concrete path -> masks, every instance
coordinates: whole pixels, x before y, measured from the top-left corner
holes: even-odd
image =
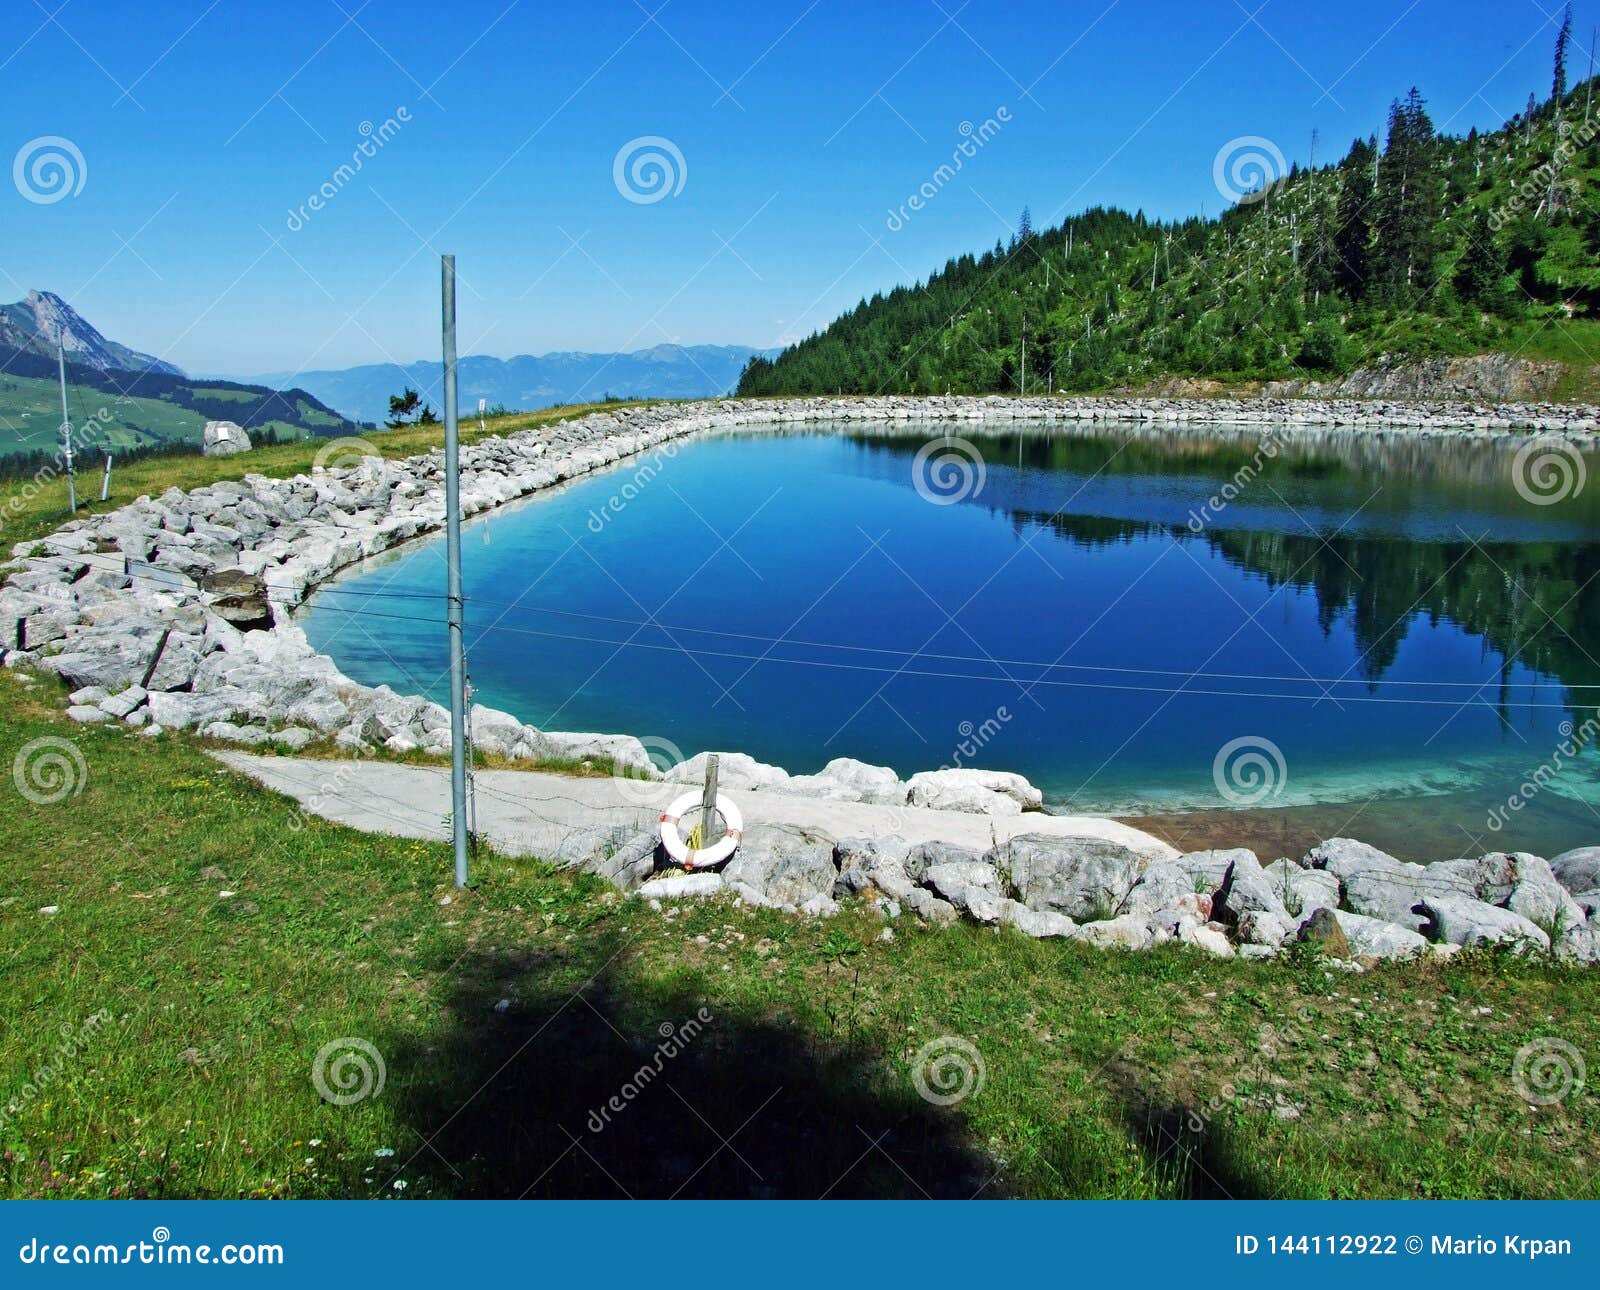
[[[433,840],[449,840],[449,768],[354,760],[323,760],[220,751],[212,754],[226,765],[297,801],[306,812],[367,832]],[[604,778],[576,778],[545,773],[498,770],[477,773],[477,826],[479,834],[504,855],[549,856],[573,833],[593,828],[654,829],[660,810],[685,789],[682,785]],[[780,824],[803,826],[833,837],[893,835],[911,842],[942,841],[982,850],[1021,833],[1092,837],[1121,842],[1156,859],[1177,854],[1170,846],[1151,835],[1106,818],[1035,813],[998,817],[914,807],[835,802],[766,791],[737,791],[733,795],[747,825]]]

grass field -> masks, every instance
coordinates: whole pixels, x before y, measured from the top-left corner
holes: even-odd
[[[80,516],[97,511],[113,510],[143,495],[156,495],[170,487],[188,489],[250,473],[282,478],[310,470],[318,454],[339,441],[317,438],[255,448],[244,456],[208,458],[190,455],[151,458],[115,467],[108,501],[98,503],[98,474],[91,489],[80,480],[80,496],[95,499],[80,509]],[[66,479],[51,478],[29,488],[25,497],[22,482],[0,484],[0,540],[8,544],[49,534],[68,519]],[[468,444],[483,438],[575,418],[597,410],[637,405],[614,403],[567,406],[489,419],[482,430],[476,418],[460,422],[461,443]],[[443,426],[420,426],[363,433],[361,440],[370,450],[388,458],[402,458],[436,449],[443,443]]]
[[[36,739],[69,740],[71,794],[36,803],[7,782],[0,804],[7,845],[0,875],[0,1034],[0,1194],[8,1196],[950,1196],[1600,1196],[1600,1102],[1579,1086],[1548,1106],[1526,1102],[1513,1075],[1519,1049],[1562,1039],[1595,1064],[1596,973],[1492,957],[1350,975],[1308,960],[1267,965],[1213,960],[1180,948],[1130,956],[966,926],[934,931],[854,905],[821,923],[715,903],[656,912],[589,880],[485,853],[470,893],[453,892],[446,848],[359,834],[315,820],[298,827],[291,804],[220,768],[191,740],[66,723],[54,684],[0,675],[0,765],[39,766]],[[382,1090],[340,1106],[317,1090],[318,1055],[327,1045],[322,1090],[338,1097],[361,1092],[382,1061]],[[934,1094],[970,1092],[946,1106],[918,1095],[918,1072]],[[944,1055],[946,1083],[928,1065],[928,1044]]]
[[[446,849],[302,821],[291,803],[221,769],[193,739],[68,723],[57,684],[1,672],[0,826],[0,1195],[11,1196],[1364,1196],[1600,1196],[1600,1102],[1578,1082],[1548,1105],[1528,1102],[1514,1073],[1600,1063],[1594,1024],[1600,973],[1491,956],[1350,975],[1309,959],[1267,964],[1215,960],[1178,948],[1130,956],[964,925],[940,931],[852,904],[823,923],[714,903],[654,911],[591,880],[484,853],[470,893],[453,892]],[[263,448],[242,459],[151,459],[120,474],[110,503],[253,471],[282,476],[307,468],[321,444]],[[63,519],[64,496],[46,490],[19,509],[8,540],[47,533]],[[437,426],[370,436],[388,457],[424,451],[440,441]],[[55,751],[68,778],[61,801],[39,801],[41,756]],[[489,434],[546,423],[590,409],[570,408],[499,419]],[[341,1106],[374,1073],[382,1062],[382,1089]]]

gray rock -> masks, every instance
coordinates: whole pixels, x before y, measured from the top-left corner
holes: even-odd
[[[1042,795],[1024,777],[1014,774],[973,769],[952,769],[916,773],[906,783],[906,800],[911,805],[936,809],[1003,816],[1019,814],[1023,811],[1042,809]]]
[[[1280,859],[1261,869],[1293,920],[1302,920],[1317,908],[1337,909],[1340,898],[1340,885],[1337,877],[1322,870],[1307,869],[1291,860]]]
[[[1184,924],[1178,930],[1178,940],[1183,943],[1196,946],[1217,957],[1232,958],[1235,954],[1235,950],[1224,931],[1214,926],[1205,924],[1199,925]]]
[[[1402,862],[1372,847],[1351,839],[1335,838],[1320,844],[1307,854],[1308,865],[1334,875],[1340,882],[1342,903],[1349,911],[1395,923],[1414,931],[1421,931],[1426,918],[1415,908],[1428,893],[1424,866]]]
[[[223,420],[206,421],[203,431],[202,456],[226,456],[251,451],[252,444],[247,432],[235,422]]]
[[[1079,925],[1074,938],[1101,947],[1141,950],[1151,942],[1152,934],[1145,921],[1137,915],[1130,914],[1107,920],[1086,922]]]
[[[1189,872],[1174,860],[1157,860],[1147,866],[1116,912],[1148,914],[1177,906],[1183,897],[1195,894],[1195,883]],[[1205,917],[1210,917],[1209,905]]]
[[[993,865],[976,859],[949,861],[928,866],[922,876],[922,884],[953,903],[961,904],[953,893],[969,888],[977,888],[995,895],[1000,894],[1000,881]]]
[[[816,778],[832,781],[856,793],[856,800],[879,804],[900,804],[906,800],[906,787],[891,768],[873,765],[850,758],[836,758],[827,763]]]
[[[1241,916],[1250,912],[1268,913],[1280,920],[1286,929],[1290,922],[1290,915],[1278,893],[1252,853],[1247,852],[1231,860],[1217,897],[1216,908],[1223,923],[1237,923]]]
[[[647,899],[666,900],[710,897],[721,893],[724,889],[724,882],[721,874],[713,872],[696,872],[691,874],[672,874],[651,879],[637,888],[636,895]]]
[[[109,715],[116,718],[124,718],[141,706],[147,700],[148,692],[141,686],[131,686],[125,690],[100,700],[98,706]]]
[[[746,789],[750,790],[779,789],[790,778],[789,773],[781,768],[758,762],[746,753],[717,753],[719,760],[718,782],[720,790]],[[704,782],[709,753],[701,753],[667,770],[663,776],[670,783],[700,784]]]
[[[953,905],[923,888],[913,887],[902,900],[905,908],[927,922],[946,925],[955,922],[959,916]]]
[[[1508,910],[1466,897],[1427,897],[1422,903],[1425,934],[1434,939],[1466,947],[1496,945],[1503,945],[1520,950],[1532,949],[1549,950],[1549,937],[1543,930],[1525,918]]]
[[[1293,926],[1289,920],[1274,912],[1250,910],[1239,915],[1236,930],[1240,943],[1275,947],[1282,945],[1290,936]]]
[[[968,864],[982,861],[986,858],[973,849],[945,842],[932,841],[918,844],[909,848],[904,863],[905,871],[913,882],[921,883],[930,868],[944,864]]]
[[[562,761],[610,761],[615,767],[628,769],[652,778],[657,772],[640,740],[630,735],[557,732],[533,732],[526,727],[529,742],[539,758]]]
[[[795,910],[815,896],[831,896],[838,873],[834,865],[834,839],[821,833],[792,826],[758,825],[747,829],[737,850],[722,871],[726,885],[747,902]]]
[[[1246,859],[1258,862],[1254,852],[1243,848],[1211,850],[1186,853],[1178,856],[1174,862],[1190,876],[1194,890],[1201,890],[1213,895],[1221,889],[1229,869],[1237,859]]]
[[[595,828],[584,830],[563,841],[549,859],[559,864],[599,876],[625,892],[636,890],[656,869],[658,840],[654,831],[648,829],[625,834],[614,829]]]
[[[835,863],[846,890],[861,890],[874,888],[895,899],[903,899],[914,885],[906,870],[905,863],[910,848],[899,838],[842,838],[835,846]],[[836,888],[836,895],[843,894]]]
[[[469,723],[473,747],[479,751],[505,757],[512,757],[524,746],[529,730],[514,715],[480,704],[472,704]],[[315,726],[317,721],[309,721]]]
[[[1564,852],[1550,860],[1550,868],[1557,879],[1571,894],[1600,890],[1600,846],[1584,846]]]
[[[1146,867],[1144,857],[1119,843],[1096,838],[1027,834],[1013,838],[991,850],[987,858],[1007,877],[1015,897],[1033,910],[1050,909],[1082,922],[1107,918],[1121,907]]]
[[[1002,925],[1013,927],[1023,934],[1033,938],[1069,938],[1076,934],[1077,926],[1071,918],[1055,912],[1046,910],[1032,910],[1019,902],[1010,899],[1001,901],[999,916]]]
[[[75,704],[66,708],[66,714],[70,719],[83,724],[97,724],[105,722],[111,719],[107,713],[97,706]]]
[[[1420,934],[1393,923],[1360,915],[1339,911],[1334,915],[1348,942],[1350,955],[1357,958],[1395,959],[1422,956],[1428,949],[1428,940]]]

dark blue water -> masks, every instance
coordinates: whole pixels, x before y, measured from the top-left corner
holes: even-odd
[[[802,773],[844,754],[911,772],[955,763],[1022,771],[1061,808],[1100,810],[1364,800],[1375,794],[1464,793],[1462,828],[1483,836],[1486,816],[1591,713],[1600,694],[1600,463],[1586,462],[1592,482],[1557,505],[1534,505],[1514,488],[1511,454],[1468,443],[1395,444],[1329,434],[1261,458],[1255,436],[1044,433],[969,438],[983,471],[943,480],[962,500],[938,505],[924,497],[926,430],[893,437],[758,432],[697,441],[654,463],[633,487],[638,462],[470,526],[465,541],[469,666],[477,698],[546,728],[630,732],[682,750],[739,749]],[[354,678],[444,698],[443,544],[410,549],[316,597],[306,615],[310,638]],[[1592,747],[1559,774],[1549,800],[1600,801]],[[1218,777],[1218,752],[1263,755],[1271,791],[1253,799],[1253,780]],[[1208,501],[1244,469],[1238,497],[1222,508]]]

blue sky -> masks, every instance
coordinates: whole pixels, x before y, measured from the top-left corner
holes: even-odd
[[[23,179],[0,187],[0,299],[33,287],[58,290],[108,335],[197,371],[245,374],[437,356],[438,252],[460,258],[462,352],[638,349],[665,342],[779,344],[816,329],[859,299],[1005,236],[1025,203],[1040,226],[1091,204],[1117,204],[1165,217],[1222,208],[1212,162],[1230,140],[1260,135],[1289,160],[1306,161],[1315,128],[1326,160],[1382,124],[1388,101],[1418,83],[1442,128],[1494,127],[1549,87],[1557,0],[1353,0],[1314,6],[1282,0],[1101,0],[995,4],[971,0],[783,0],[764,6],[679,0],[456,0],[199,0],[131,5],[124,0],[9,0],[0,14],[0,73],[8,90],[0,154]],[[613,177],[620,150],[644,136],[667,139],[682,159],[681,185],[656,201],[627,200]],[[998,127],[920,212],[888,218],[988,120]],[[27,168],[57,137],[71,142],[83,172],[61,199]],[[1576,6],[1575,75],[1583,75],[1597,3]],[[332,179],[368,138],[360,173]],[[319,211],[305,205],[326,182],[336,190]]]

